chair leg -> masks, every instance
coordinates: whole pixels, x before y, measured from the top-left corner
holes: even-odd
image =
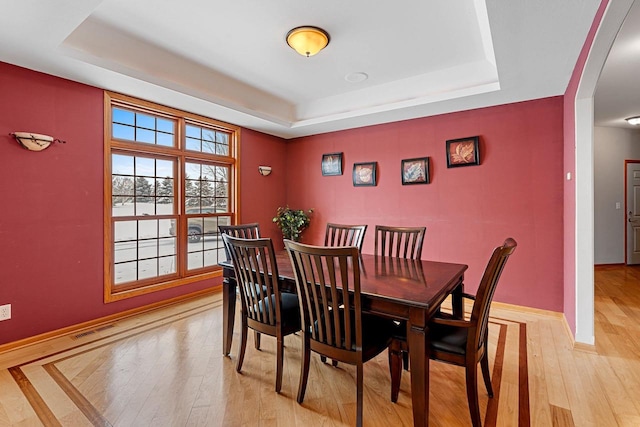
[[[241,339],[236,370],[238,372],[242,371],[241,370],[245,354],[247,339],[248,330],[247,321],[243,316],[241,324]]]
[[[282,384],[283,370],[283,364],[284,342],[283,337],[279,335],[277,338],[277,355],[276,360],[277,358],[276,375],[276,392],[279,393],[281,389]]]
[[[254,342],[256,350],[260,350],[261,339],[261,335],[259,332],[255,331],[254,332]]]
[[[489,398],[493,398],[494,393],[493,392],[491,381],[489,368],[488,355],[486,347],[485,346],[485,351],[483,356],[480,361],[484,381]]]
[[[304,399],[308,377],[310,364],[310,339],[308,333],[303,333],[302,340],[302,352],[301,369],[298,392],[297,399],[297,403],[302,403]]]
[[[478,400],[477,383],[477,365],[474,361],[468,362],[465,367],[466,371],[466,385],[469,409],[473,427],[480,427],[482,426]]]
[[[405,351],[402,353],[403,364],[404,370],[408,371],[409,369],[409,353]]]
[[[402,369],[401,352],[396,348],[394,348],[392,343],[388,350],[389,362],[391,381],[391,402],[396,403],[398,398],[399,392],[402,373]]]
[[[357,384],[357,388],[356,393],[357,391],[356,424],[357,427],[362,427],[363,423],[363,363],[361,360],[357,365],[357,379],[356,377]]]

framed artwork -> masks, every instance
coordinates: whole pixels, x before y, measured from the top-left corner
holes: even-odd
[[[321,167],[323,176],[329,176],[342,175],[343,171],[342,166],[343,153],[335,153],[323,154],[322,159]]]
[[[377,162],[367,162],[365,163],[354,163],[353,170],[353,186],[376,186],[376,176]]]
[[[429,157],[406,159],[401,161],[401,165],[402,185],[423,184],[427,184],[430,182],[429,175]]]
[[[451,140],[446,140],[447,162],[447,167],[449,168],[465,166],[478,165],[480,164],[479,150],[479,136],[470,137]]]

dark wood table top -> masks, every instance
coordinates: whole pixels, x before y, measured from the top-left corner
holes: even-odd
[[[468,267],[467,265],[423,260],[411,260],[366,254],[361,254],[360,259],[361,287],[361,294],[368,299],[382,299],[386,301],[396,302],[408,307],[419,307],[431,311],[433,301],[439,304],[459,281]],[[284,250],[276,253],[276,259],[279,275],[286,290],[295,291],[295,277],[288,253]],[[233,269],[233,264],[229,260],[219,264],[227,269]]]

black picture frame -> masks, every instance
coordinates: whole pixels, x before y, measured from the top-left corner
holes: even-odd
[[[337,153],[331,153],[323,154],[322,157],[321,168],[323,176],[338,176],[343,174],[343,152]]]
[[[429,184],[430,182],[430,157],[420,157],[422,158],[403,159],[401,162],[401,175],[402,185]]]
[[[479,135],[470,137],[455,139],[446,141],[446,146],[447,168],[461,167],[465,166],[480,165],[479,140]]]
[[[377,162],[364,162],[362,163],[354,163],[352,176],[353,182],[353,187],[360,186],[376,186],[377,182]]]

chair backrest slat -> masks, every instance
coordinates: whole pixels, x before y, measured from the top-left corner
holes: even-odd
[[[321,247],[306,245],[284,240],[294,268],[297,289],[302,315],[301,315],[303,327],[310,331],[311,339],[346,352],[355,352],[362,347],[362,327],[361,323],[362,311],[360,300],[360,288],[359,251],[357,247]]]
[[[349,225],[343,224],[327,223],[324,245],[329,247],[350,246],[354,246],[361,250],[367,227],[367,225]]]
[[[235,238],[227,234],[222,234],[225,246],[229,252],[233,263],[240,294],[243,312],[246,312],[248,318],[258,322],[274,326],[280,319],[280,300],[278,282],[278,273],[272,241],[268,238],[254,239]]]
[[[377,225],[375,229],[375,254],[385,256],[412,259],[421,259],[424,237],[427,227],[397,227]]]

